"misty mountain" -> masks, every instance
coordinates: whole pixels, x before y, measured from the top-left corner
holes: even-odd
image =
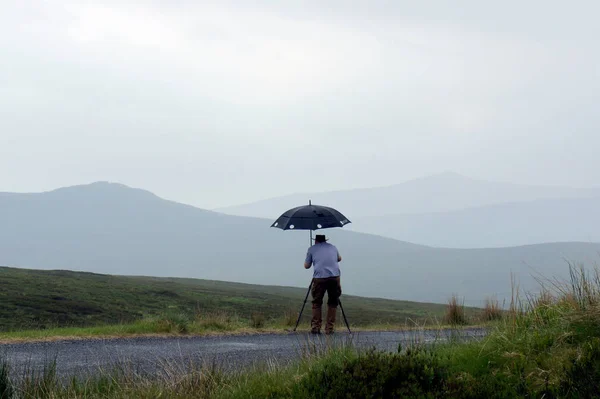
[[[493,205],[448,212],[391,215],[357,218],[348,226],[350,230],[383,235],[389,237],[439,247],[468,248],[500,247],[532,244],[547,242],[568,242],[572,241],[591,242],[600,242],[600,197],[585,198],[551,199]]]
[[[307,286],[312,274],[301,266],[308,246],[308,233],[301,231],[285,231],[269,228],[272,220],[226,215],[164,200],[146,191],[108,183],[97,183],[34,194],[0,193],[0,265],[48,269],[66,269],[113,274],[187,277],[274,285]],[[547,244],[509,248],[465,250],[455,249],[439,249],[341,229],[326,230],[343,255],[343,292],[356,295],[435,302],[444,302],[453,292],[464,296],[467,303],[477,303],[489,295],[510,295],[510,271],[520,279],[522,288],[531,289],[536,287],[530,273],[539,272],[549,277],[568,274],[565,259],[588,262],[596,260],[600,244],[580,243]]]
[[[306,203],[311,199],[315,204],[332,206],[344,213],[353,222],[361,217],[382,216],[393,214],[405,214],[443,212],[503,203],[530,201],[542,199],[581,198],[600,196],[600,188],[588,189],[546,186],[535,186],[477,180],[453,173],[442,173],[390,186],[318,193],[296,194],[264,200],[248,204],[218,209],[218,211],[233,215],[272,218],[290,208]]]

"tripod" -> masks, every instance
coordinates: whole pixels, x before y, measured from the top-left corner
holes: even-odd
[[[311,278],[311,282],[308,288],[302,307],[296,323],[296,325],[293,331],[297,331],[296,330],[298,326],[305,306],[312,287],[313,281]],[[340,299],[338,301],[343,317],[344,321],[349,332],[350,334],[351,332],[345,313]]]

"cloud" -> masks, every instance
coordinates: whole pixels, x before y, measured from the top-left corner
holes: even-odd
[[[211,206],[297,191],[383,184],[448,169],[479,177],[569,183],[573,174],[581,184],[590,184],[600,176],[584,163],[595,162],[589,150],[599,123],[594,107],[600,90],[599,53],[594,42],[593,6],[568,8],[545,2],[488,4],[466,1],[462,4],[337,1],[328,2],[220,1],[74,2],[62,0],[41,1],[9,1],[0,17],[0,105],[1,169],[20,169],[20,175],[7,178],[8,188],[52,186],[110,179],[171,193],[180,200]],[[555,161],[571,138],[574,153],[581,155],[574,173]],[[201,180],[209,192],[181,187],[183,177]],[[328,178],[317,182],[310,176],[326,169]],[[41,178],[39,172],[48,165],[55,167]]]
[[[247,104],[270,104],[307,95],[322,95],[344,81],[360,74],[365,67],[365,55],[379,51],[377,44],[368,38],[347,30],[314,21],[300,21],[292,19],[283,19],[265,11],[249,11],[235,12],[219,6],[191,6],[184,10],[143,8],[132,6],[108,6],[87,5],[68,8],[74,17],[73,22],[67,26],[69,37],[83,51],[90,47],[104,55],[119,54],[123,67],[135,71],[144,70],[144,63],[154,71],[158,68],[168,69],[168,73],[176,72],[193,87],[202,86],[207,96],[234,103]],[[355,52],[355,48],[363,49],[360,54]],[[111,64],[115,59],[107,59]]]

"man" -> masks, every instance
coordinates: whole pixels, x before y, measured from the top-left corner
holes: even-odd
[[[331,335],[334,331],[334,326],[336,319],[336,313],[339,302],[339,298],[341,294],[340,273],[339,263],[342,259],[337,248],[333,245],[327,242],[325,235],[316,235],[315,240],[315,244],[309,248],[304,265],[305,269],[309,269],[314,264],[314,268],[312,290],[312,311],[311,332],[314,334],[320,334],[322,319],[322,305],[325,292],[328,294],[328,307],[325,332]]]

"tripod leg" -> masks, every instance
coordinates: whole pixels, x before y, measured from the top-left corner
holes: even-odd
[[[293,331],[297,331],[296,330],[299,324],[304,308],[311,290],[312,284],[313,284],[313,280],[311,278],[311,282],[308,288],[301,310],[297,320],[296,325]]]
[[[341,302],[342,301],[337,302],[339,303],[342,313],[345,323],[350,334],[351,332],[345,313]]]

